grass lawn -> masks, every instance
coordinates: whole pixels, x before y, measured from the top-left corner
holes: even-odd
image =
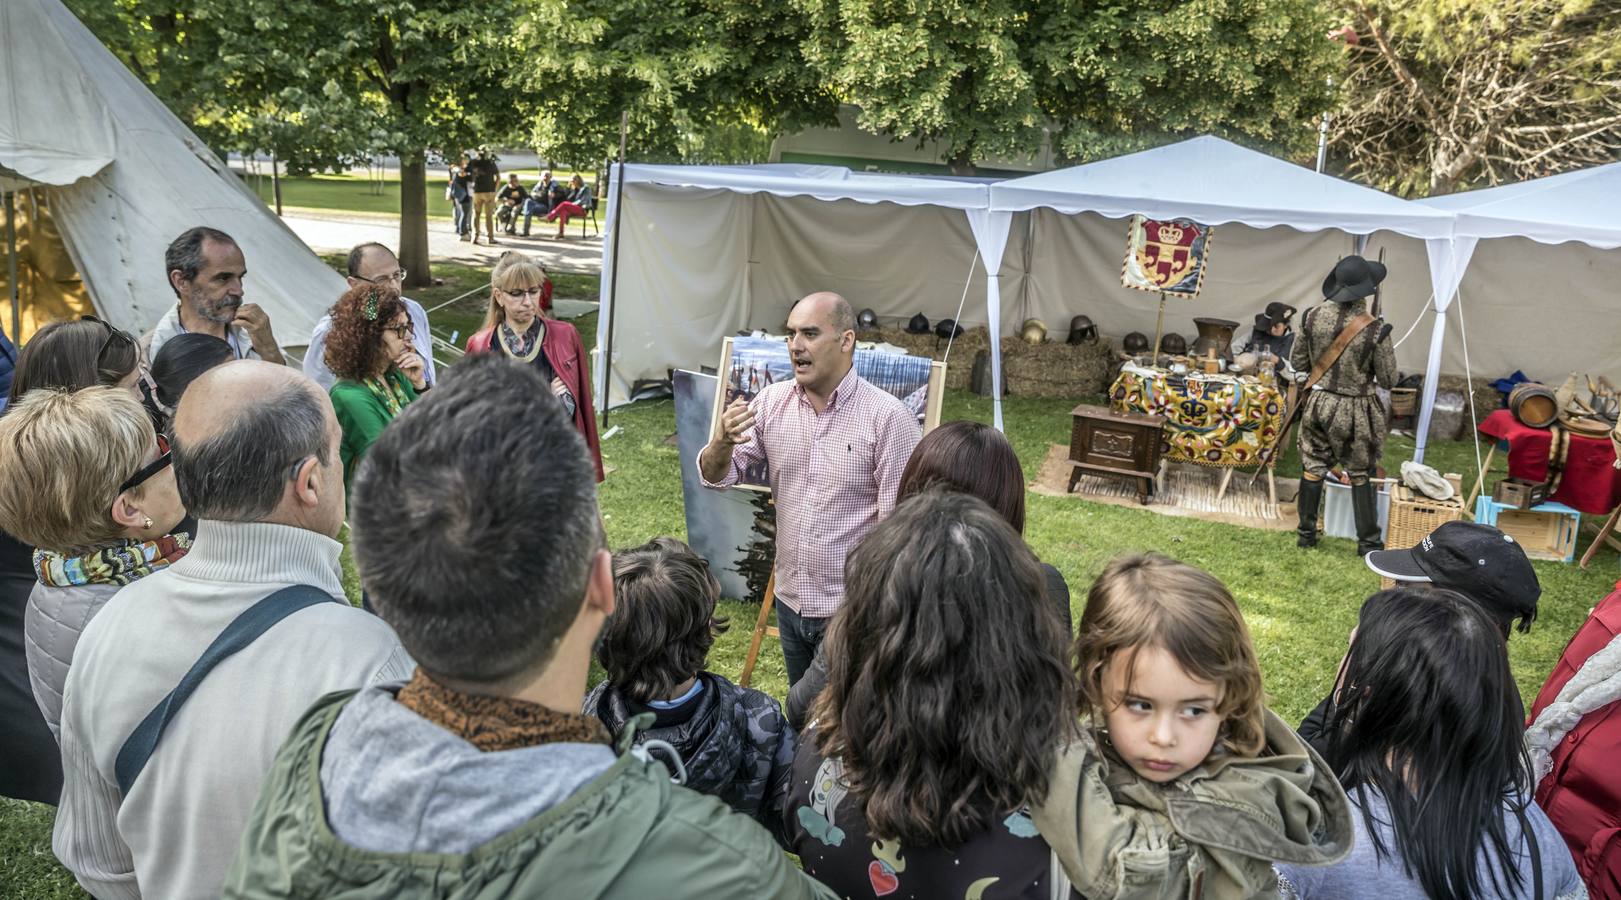
[[[1208,569],[1228,584],[1245,613],[1257,647],[1272,707],[1292,722],[1305,715],[1328,690],[1361,601],[1379,585],[1355,555],[1353,540],[1327,539],[1314,551],[1297,550],[1292,533],[1263,531],[1031,493],[1027,499],[1027,540],[1040,558],[1056,566],[1069,582],[1077,622],[1089,583],[1112,556],[1154,550]],[[660,535],[686,536],[677,451],[667,440],[675,429],[672,401],[643,402],[610,414],[620,432],[603,443],[604,462],[614,470],[601,487],[601,504],[612,547],[627,547]],[[1510,641],[1510,657],[1523,697],[1532,698],[1572,633],[1617,580],[1617,555],[1604,549],[1587,572],[1552,561],[1535,563],[1544,591],[1535,629]],[[0,804],[0,897],[83,897],[49,852],[51,808],[4,799]],[[1033,476],[1051,444],[1067,444],[1073,400],[1008,399],[1003,406],[1007,430],[1028,476]],[[734,679],[741,669],[757,607],[740,601],[725,601],[722,610],[733,623],[712,649],[709,667]],[[445,284],[412,294],[430,308],[484,282],[486,271],[439,263],[434,272]],[[433,315],[433,329],[446,338],[454,328],[465,338],[479,323],[487,295],[475,295]],[[1432,444],[1428,460],[1442,471],[1473,472],[1475,455],[1468,441]],[[780,698],[787,690],[780,650],[766,642],[754,685]],[[954,390],[945,399],[944,419],[991,420],[989,400]],[[595,277],[558,278],[557,295],[585,299],[596,297]],[[1412,440],[1393,436],[1386,444],[1385,467],[1393,472],[1411,454]],[[598,323],[594,313],[575,320],[586,347],[593,347]],[[1292,450],[1280,463],[1281,474],[1298,474],[1298,459]],[[358,584],[346,558],[347,587],[358,598]]]
[[[304,211],[354,213],[398,218],[400,212],[400,188],[397,175],[378,182],[361,175],[341,174],[340,175],[282,176],[281,181],[284,213]],[[443,168],[429,168],[425,191],[429,218],[448,220],[452,218],[451,202],[445,198],[446,177]],[[274,206],[272,181],[267,173],[263,178],[245,174],[244,181],[270,208]],[[514,170],[527,190],[540,178],[537,170]],[[556,169],[553,176],[566,182],[575,173]],[[595,173],[580,173],[595,188]]]

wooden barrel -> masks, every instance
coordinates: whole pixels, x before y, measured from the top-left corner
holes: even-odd
[[[1542,428],[1547,427],[1557,420],[1558,406],[1553,390],[1545,385],[1533,382],[1525,382],[1513,388],[1509,395],[1508,402],[1509,407],[1516,419],[1529,427]]]

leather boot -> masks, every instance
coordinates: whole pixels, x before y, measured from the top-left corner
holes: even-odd
[[[1371,483],[1352,484],[1352,505],[1358,544],[1358,556],[1365,556],[1371,551],[1383,549],[1383,540],[1377,514],[1377,488]]]
[[[1304,548],[1315,547],[1318,541],[1317,521],[1324,493],[1324,482],[1320,480],[1312,480],[1302,477],[1300,481],[1296,502],[1299,514],[1299,522],[1297,530],[1297,546]]]

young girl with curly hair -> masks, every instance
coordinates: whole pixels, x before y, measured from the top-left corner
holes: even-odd
[[[325,362],[337,379],[329,392],[343,435],[340,450],[347,492],[365,452],[390,422],[426,388],[425,364],[412,345],[412,325],[406,308],[393,286],[363,283],[349,289],[331,308],[332,323],[326,339]]]
[[[1243,898],[1278,895],[1273,861],[1322,866],[1342,859],[1351,848],[1351,825],[1345,793],[1322,761],[1282,720],[1265,708],[1260,669],[1243,617],[1226,587],[1211,574],[1161,555],[1117,557],[1092,585],[1074,646],[1085,728],[1080,739],[1060,756],[1046,800],[1034,812],[1035,820],[1079,892],[1088,898],[1161,897]]]

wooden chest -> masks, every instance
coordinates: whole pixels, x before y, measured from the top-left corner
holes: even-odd
[[[1072,409],[1072,433],[1069,461],[1073,466],[1068,489],[1073,492],[1082,474],[1109,475],[1137,479],[1139,502],[1147,503],[1153,488],[1153,481],[1159,465],[1163,435],[1163,417],[1136,413],[1120,413],[1109,408],[1082,404]]]

